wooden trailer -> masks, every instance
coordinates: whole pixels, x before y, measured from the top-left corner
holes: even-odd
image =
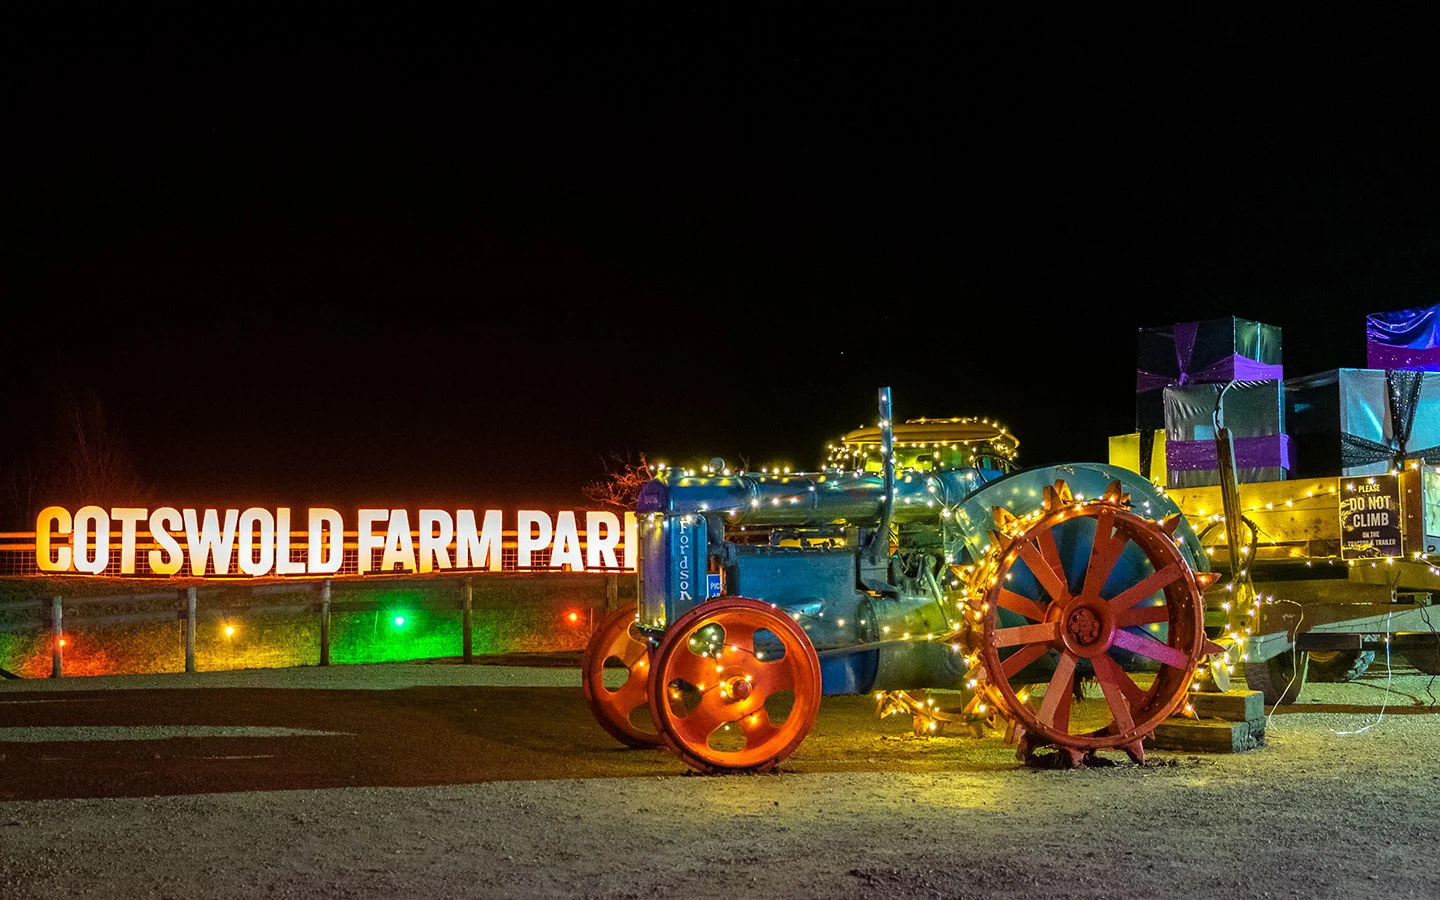
[[[1238,658],[1250,686],[1263,692],[1267,703],[1294,701],[1306,680],[1351,680],[1362,675],[1377,653],[1399,655],[1425,674],[1440,674],[1440,609],[1431,606],[1440,596],[1440,469],[1413,460],[1384,474],[1240,484],[1231,502],[1241,515],[1238,528],[1227,520],[1222,486],[1178,488],[1167,491],[1201,538],[1214,570],[1226,576],[1206,591],[1207,629],[1214,637],[1234,636],[1239,642]]]

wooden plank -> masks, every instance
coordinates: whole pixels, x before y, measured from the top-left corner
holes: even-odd
[[[1257,525],[1261,544],[1303,542],[1317,540],[1338,540],[1340,536],[1338,505],[1338,478],[1310,479],[1291,481],[1265,482],[1238,485],[1241,514]],[[1219,486],[1169,489],[1166,495],[1178,505],[1197,532],[1211,522],[1222,510],[1222,500]],[[1215,542],[1223,544],[1223,535],[1215,535]]]
[[[331,593],[331,582],[327,579],[322,582],[320,588],[321,597],[320,608],[320,666],[329,666],[331,661],[330,657]]]
[[[462,663],[469,666],[474,662],[473,653],[472,580],[467,577],[462,580],[461,586],[462,592]]]
[[[1440,466],[1433,469],[1428,468],[1422,469],[1422,486],[1424,517],[1424,530],[1427,546],[1440,546]],[[1431,553],[1431,558],[1440,560],[1440,556]]]
[[[63,632],[62,628],[63,614],[62,597],[57,595],[52,600],[51,617],[52,639],[52,678],[62,678],[62,648]]]
[[[1259,691],[1235,689],[1220,693],[1192,692],[1187,696],[1196,714],[1203,719],[1218,719],[1235,722],[1244,722],[1264,718],[1265,713],[1263,699]]]
[[[1349,604],[1307,606],[1303,610],[1303,620],[1299,610],[1286,604],[1262,606],[1261,634],[1294,632],[1298,625],[1300,632],[1341,633],[1375,633],[1421,631],[1426,633],[1431,630],[1425,619],[1436,622],[1440,611],[1431,608],[1396,604],[1388,606]]]
[[[1361,564],[1350,568],[1349,573],[1352,580],[1359,584],[1375,584],[1393,586],[1398,589],[1425,592],[1440,592],[1440,569],[1436,566],[1440,559],[1432,556],[1431,561],[1412,561],[1378,562],[1371,564]]]
[[[69,607],[101,605],[117,605],[161,601],[173,599],[176,594],[172,589],[160,592],[135,593],[97,596],[72,596],[67,598],[66,602]]]
[[[1153,737],[1146,742],[1156,749],[1212,753],[1238,753],[1255,749],[1264,744],[1263,719],[1259,720],[1262,728],[1257,734],[1250,723],[1213,720],[1198,721],[1182,718],[1171,718],[1156,727]]]
[[[196,620],[197,590],[194,586],[180,591],[185,612],[184,633],[185,669],[186,673],[194,673],[196,669],[195,647],[196,643]]]

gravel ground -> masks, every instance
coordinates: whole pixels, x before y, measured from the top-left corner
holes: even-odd
[[[1233,756],[1154,754],[1147,763],[1066,772],[1027,770],[1005,760],[990,743],[961,738],[899,744],[893,734],[872,739],[875,755],[896,750],[945,755],[955,768],[940,772],[859,771],[808,771],[801,752],[788,772],[767,776],[716,778],[676,776],[500,782],[420,788],[367,788],[0,803],[0,898],[322,897],[1015,897],[1440,897],[1440,879],[1429,857],[1437,838],[1440,731],[1429,678],[1399,669],[1389,678],[1382,667],[1362,683],[1308,686],[1302,703],[1275,711],[1264,749]],[[480,667],[390,666],[188,676],[189,681],[259,678],[266,685],[343,677],[392,688],[436,678],[578,679],[573,670],[491,672]],[[11,681],[0,692],[64,689]],[[157,676],[170,688],[187,676]],[[98,679],[74,680],[93,690]]]

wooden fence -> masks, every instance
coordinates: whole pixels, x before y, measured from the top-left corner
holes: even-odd
[[[0,603],[0,632],[13,633],[49,632],[52,658],[51,677],[63,677],[66,624],[66,615],[73,615],[74,627],[92,628],[178,621],[183,629],[185,672],[196,672],[196,630],[201,619],[229,620],[267,614],[319,615],[319,666],[331,665],[332,616],[393,609],[392,601],[356,599],[335,600],[332,578],[307,582],[298,581],[244,586],[252,601],[244,606],[201,603],[204,595],[232,594],[238,587],[234,584],[183,587],[171,590],[96,596],[53,596]],[[411,579],[388,577],[374,581],[345,578],[343,585],[373,587],[380,583],[387,587],[423,584],[427,588],[425,600],[407,599],[407,610],[461,612],[460,658],[463,664],[474,663],[474,580],[508,576],[479,574],[447,578],[432,577]],[[593,628],[596,613],[619,606],[620,576],[603,574],[604,594],[591,596],[587,602],[585,626]],[[172,600],[172,607],[86,616],[86,609],[162,602]],[[302,603],[265,603],[262,599],[302,593],[311,595]],[[455,586],[452,592],[434,590],[440,584]]]

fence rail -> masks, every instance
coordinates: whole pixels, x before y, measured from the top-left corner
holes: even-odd
[[[331,618],[349,614],[393,610],[394,601],[358,599],[334,600],[333,587],[335,580],[326,578],[273,584],[192,586],[158,592],[137,592],[98,596],[52,596],[0,603],[0,611],[10,621],[0,621],[0,634],[29,634],[49,632],[52,658],[51,677],[62,677],[66,631],[119,626],[178,622],[183,630],[185,672],[195,672],[196,625],[198,621],[234,620],[238,622],[254,615],[319,615],[319,665],[331,665]],[[487,575],[465,575],[446,578],[383,578],[386,587],[423,584],[433,589],[439,580],[454,583],[454,593],[421,599],[407,598],[406,608],[418,612],[461,612],[460,654],[463,664],[474,664],[473,580]],[[609,573],[606,578],[602,611],[618,606],[618,576]],[[169,600],[171,608],[102,612],[105,607],[150,604]],[[256,598],[309,593],[305,602],[253,603]],[[233,598],[243,592],[252,602],[236,603]],[[593,626],[595,605],[589,606],[589,624]],[[371,582],[350,581],[338,583],[371,586]],[[222,596],[230,599],[224,605],[212,602]],[[91,609],[102,611],[98,614],[86,614]]]

